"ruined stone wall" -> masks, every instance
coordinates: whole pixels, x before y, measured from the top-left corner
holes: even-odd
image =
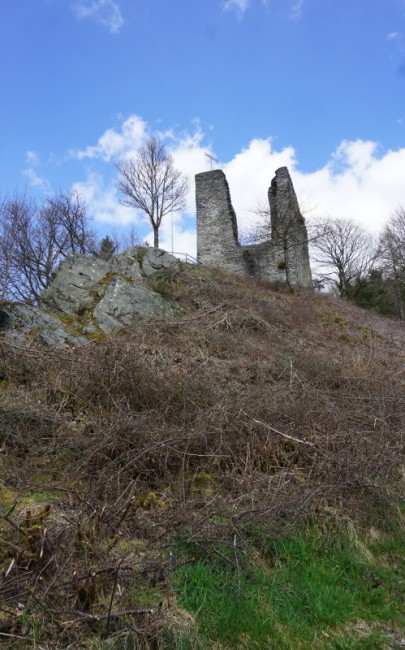
[[[196,175],[197,232],[197,259],[205,266],[221,266],[231,272],[245,274],[246,271],[241,250],[238,241],[238,234],[236,214],[232,206],[228,184],[225,175],[221,169]]]
[[[196,174],[197,232],[197,257],[202,264],[213,267],[219,267],[230,272],[258,277],[274,282],[283,282],[291,286],[312,288],[312,280],[308,252],[308,241],[304,218],[301,214],[288,169],[284,167],[277,170],[269,190],[269,199],[271,211],[271,227],[272,237],[270,241],[248,246],[241,246],[238,240],[237,220],[231,201],[228,183],[222,169]]]
[[[286,281],[293,286],[312,288],[312,276],[309,261],[308,238],[305,220],[300,211],[296,195],[287,167],[283,167],[278,169],[271,183],[268,194],[271,218],[271,243],[277,257],[277,265],[281,265],[282,259],[286,265]]]

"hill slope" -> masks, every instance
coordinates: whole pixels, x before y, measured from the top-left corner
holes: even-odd
[[[311,293],[288,294],[275,291],[268,285],[197,267],[186,267],[151,278],[151,288],[176,301],[183,315],[168,319],[156,319],[76,349],[50,352],[33,343],[24,347],[0,341],[0,493],[3,578],[0,587],[4,608],[0,613],[0,632],[28,648],[37,633],[50,646],[77,647],[105,647],[86,645],[90,628],[110,639],[135,625],[118,647],[172,647],[170,639],[189,639],[174,647],[210,647],[210,633],[195,632],[200,623],[183,610],[196,611],[183,595],[182,568],[202,561],[199,554],[228,563],[235,573],[238,595],[250,570],[266,562],[262,539],[282,540],[300,522],[329,522],[335,531],[350,520],[353,529],[374,530],[384,536],[397,519],[398,494],[401,486],[402,440],[404,428],[404,331],[401,325],[329,298]],[[24,613],[15,614],[18,601],[24,604]],[[273,647],[254,644],[253,635],[245,647]],[[280,645],[274,647],[312,647],[304,645]],[[236,638],[246,640],[246,628]]]

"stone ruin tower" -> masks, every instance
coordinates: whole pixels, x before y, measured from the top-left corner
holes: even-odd
[[[232,273],[247,275],[285,284],[291,287],[299,287],[311,289],[313,285],[308,252],[308,238],[304,218],[300,211],[292,182],[287,167],[277,169],[268,192],[271,223],[271,239],[262,243],[243,246],[239,244],[236,214],[232,206],[228,183],[222,169],[196,174],[197,240],[197,258],[203,265],[221,268]]]

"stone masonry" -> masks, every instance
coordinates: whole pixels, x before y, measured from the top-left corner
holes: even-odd
[[[280,282],[292,287],[312,288],[312,279],[308,251],[308,238],[304,218],[300,211],[292,182],[287,167],[277,169],[268,192],[270,208],[271,228],[271,240],[246,246],[239,245],[237,219],[231,201],[229,188],[224,172],[220,170],[205,172],[196,175],[197,239],[197,255],[199,262],[207,266],[218,267],[233,273],[258,277],[274,282]]]

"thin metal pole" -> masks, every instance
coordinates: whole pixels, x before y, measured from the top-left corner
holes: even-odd
[[[173,204],[173,199],[174,201],[173,194],[173,187],[172,190],[172,201],[171,220],[171,252],[173,256],[174,248],[174,223]]]

